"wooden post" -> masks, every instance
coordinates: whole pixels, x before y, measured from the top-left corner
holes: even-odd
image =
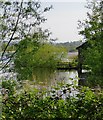
[[[79,76],[82,72],[82,58],[81,53],[81,49],[79,47],[78,52],[78,70]]]

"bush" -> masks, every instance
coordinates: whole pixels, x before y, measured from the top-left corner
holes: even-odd
[[[103,93],[99,94],[98,96],[94,93],[88,88],[86,87],[81,87],[83,88],[79,89],[78,94],[73,97],[67,96],[65,100],[57,94],[56,93],[57,90],[55,89],[49,92],[49,94],[47,97],[46,94],[48,92],[44,91],[40,91],[35,89],[29,90],[23,90],[23,89],[16,91],[14,88],[14,93],[12,90],[12,94],[8,94],[8,98],[7,99],[3,99],[2,106],[2,120],[33,120],[52,119],[56,120],[59,119],[80,120],[102,120],[103,118]],[[70,89],[67,85],[67,89],[65,90]],[[65,94],[64,90],[63,89],[63,94]],[[12,87],[15,87],[14,83]],[[9,86],[9,91],[11,91],[10,88]],[[7,83],[9,81],[6,81],[6,85]],[[50,93],[53,93],[52,96]]]

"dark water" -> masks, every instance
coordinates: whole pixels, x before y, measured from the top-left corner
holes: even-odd
[[[27,90],[27,88],[29,89],[31,85],[31,88],[36,88],[41,90],[45,89],[47,90],[52,88],[53,87],[58,86],[58,84],[65,84],[63,85],[70,84],[71,86],[75,85],[73,86],[83,86],[94,87],[100,85],[98,86],[103,86],[103,77],[100,78],[100,76],[98,77],[99,76],[94,76],[89,74],[89,71],[87,71],[83,70],[83,73],[80,75],[78,75],[78,71],[76,70],[65,71],[63,70],[55,70],[43,68],[38,68],[37,70],[37,68],[33,71],[32,80],[27,80],[23,81],[23,85]]]
[[[66,83],[71,84],[79,85],[78,84],[78,72],[75,70],[68,71],[54,70],[42,68],[43,69],[38,68],[40,69],[35,69],[32,76],[33,76],[32,79],[32,81],[27,80],[29,81],[24,82],[26,86],[27,87],[30,83],[33,87],[34,86],[37,88],[41,89],[45,88],[43,89],[48,89],[52,87],[53,86],[55,86],[59,83],[68,84]]]

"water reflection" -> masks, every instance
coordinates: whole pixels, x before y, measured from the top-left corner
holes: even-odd
[[[67,71],[55,70],[40,68],[42,69],[38,68],[40,69],[36,69],[33,71],[32,80],[33,81],[29,81],[29,80],[25,82],[25,85],[32,84],[30,85],[35,86],[35,88],[41,89],[45,88],[43,89],[48,89],[52,87],[53,86],[55,86],[59,83],[68,84],[66,83],[71,84],[79,85],[78,84],[78,72],[75,70]]]

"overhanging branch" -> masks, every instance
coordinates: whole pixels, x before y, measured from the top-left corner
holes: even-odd
[[[20,5],[20,10],[18,14],[17,20],[15,25],[14,30],[9,41],[8,42],[1,56],[1,61],[3,57],[6,51],[6,50],[8,47],[13,38],[14,35],[16,31],[19,20],[19,19],[21,12],[23,1],[23,0],[22,1]]]

